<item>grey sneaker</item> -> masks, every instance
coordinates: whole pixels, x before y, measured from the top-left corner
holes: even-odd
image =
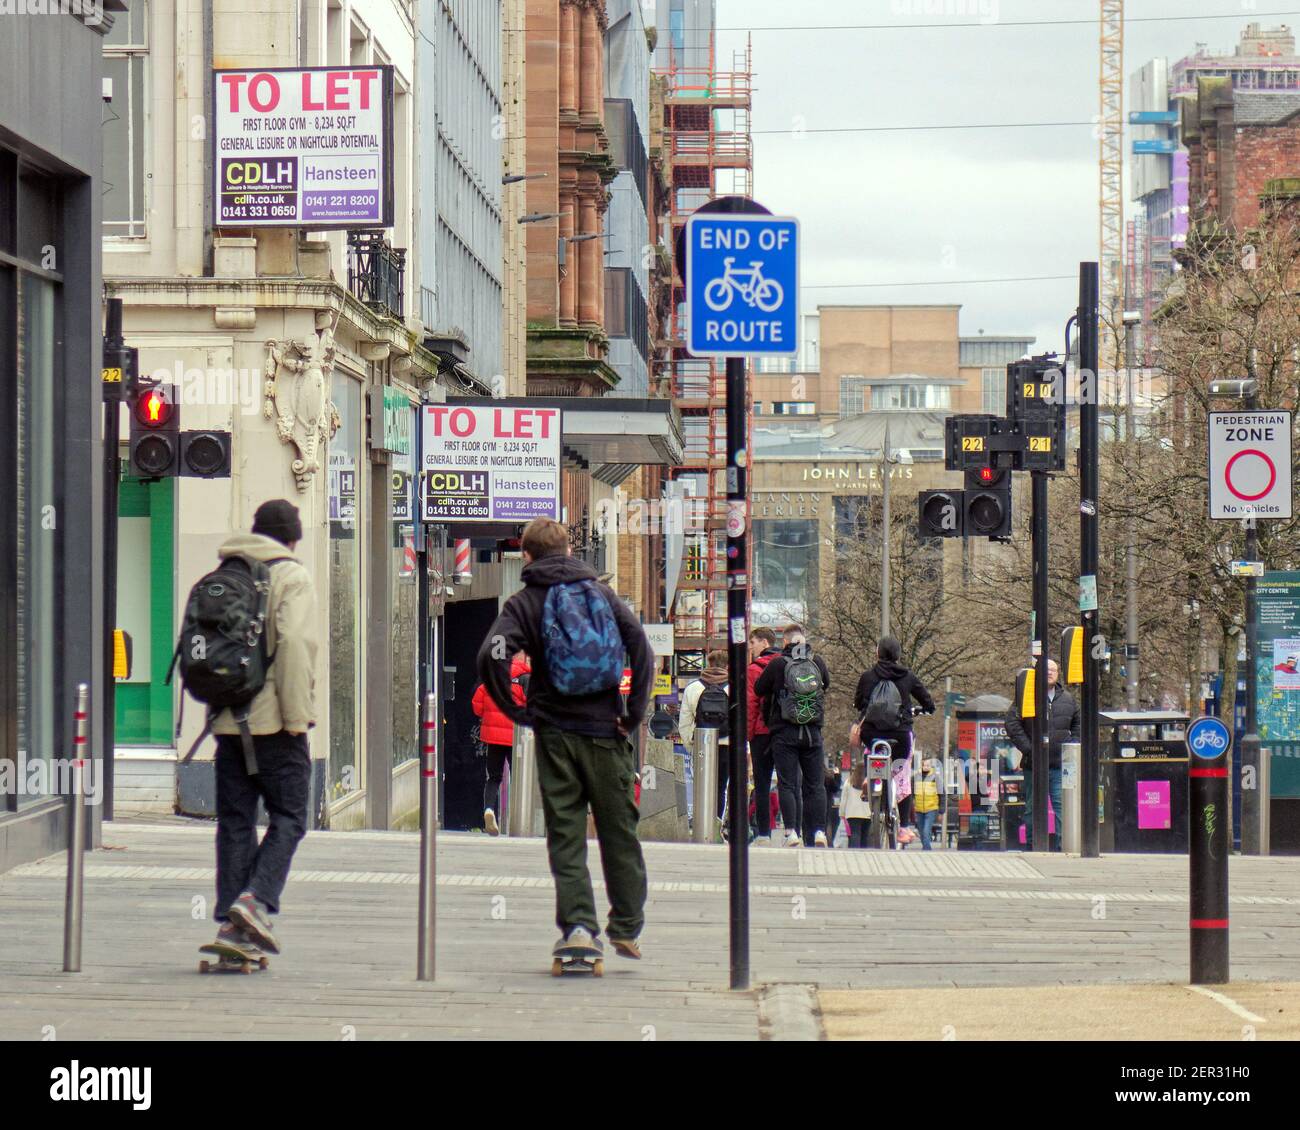
[[[499,827],[495,812],[490,808],[486,808],[483,814],[485,829],[488,835],[495,837],[499,835]]]
[[[223,946],[234,947],[245,953],[256,955],[262,954],[262,947],[248,935],[242,927],[231,921],[221,923],[214,943]]]
[[[603,954],[604,950],[603,944],[588,930],[582,926],[575,926],[568,929],[565,934],[553,947],[553,953],[558,956],[579,953],[585,953],[599,956]]]
[[[269,918],[263,904],[250,892],[245,891],[231,906],[228,912],[231,923],[241,928],[251,941],[271,954],[280,954],[280,948],[272,930]]]

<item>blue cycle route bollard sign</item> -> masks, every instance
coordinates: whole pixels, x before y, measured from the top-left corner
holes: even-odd
[[[1226,725],[1219,718],[1206,716],[1193,721],[1187,730],[1186,743],[1193,756],[1206,760],[1212,760],[1221,756],[1229,749],[1231,737]]]
[[[696,212],[686,225],[688,351],[696,356],[794,355],[798,350],[798,221],[792,217]]]

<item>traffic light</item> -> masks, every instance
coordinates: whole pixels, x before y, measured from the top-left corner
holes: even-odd
[[[983,467],[966,471],[966,488],[963,493],[964,507],[964,533],[966,537],[983,536],[998,538],[1008,536],[1011,530],[1011,503],[1010,472],[1005,469]]]
[[[962,491],[942,490],[929,490],[918,493],[918,522],[919,536],[923,538],[948,537],[963,537],[964,508]]]
[[[157,384],[144,387],[137,394],[132,405],[129,444],[129,463],[130,473],[140,478],[157,479],[176,475],[178,466],[180,414],[175,395],[175,385]]]
[[[231,433],[224,431],[194,430],[180,433],[180,448],[179,474],[183,477],[212,478],[229,476],[231,468]]]

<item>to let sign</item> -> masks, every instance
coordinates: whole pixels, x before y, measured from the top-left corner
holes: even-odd
[[[1288,519],[1292,517],[1292,412],[1284,410],[1210,412],[1209,417],[1209,502],[1211,519],[1236,520],[1251,517],[1258,519]]]
[[[701,212],[692,215],[686,225],[688,349],[694,356],[794,355],[798,350],[798,220],[789,217]]]
[[[562,414],[559,408],[531,407],[524,401],[499,400],[488,406],[466,406],[453,403],[424,405],[421,410],[420,459],[422,518],[428,522],[525,522],[538,517],[560,519],[561,436]]]

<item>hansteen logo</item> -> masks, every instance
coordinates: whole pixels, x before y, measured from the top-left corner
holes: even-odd
[[[50,1097],[52,1101],[97,1101],[130,1102],[135,1110],[148,1110],[151,1106],[151,1067],[81,1067],[78,1060],[72,1060],[70,1067],[55,1067],[51,1073]]]

